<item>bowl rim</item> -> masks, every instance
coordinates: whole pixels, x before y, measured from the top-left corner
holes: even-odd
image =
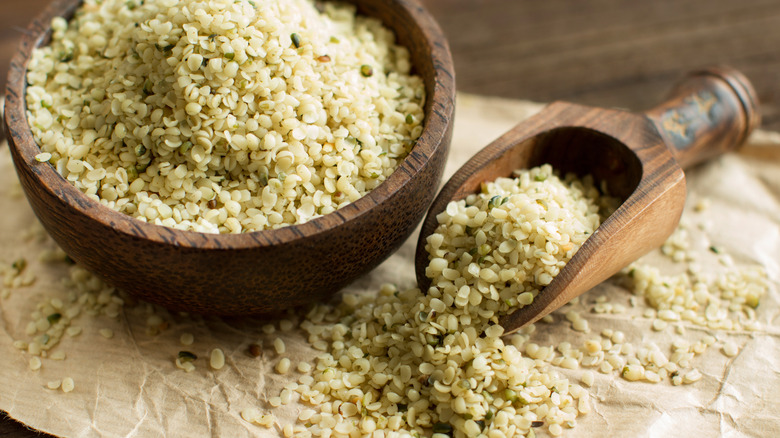
[[[446,38],[436,22],[423,6],[412,0],[391,0],[419,29],[424,38],[424,42],[433,71],[432,86],[429,90],[429,79],[419,72],[426,86],[425,119],[422,132],[411,151],[384,182],[357,200],[335,211],[300,224],[289,225],[279,228],[234,234],[202,232],[176,229],[143,221],[112,209],[90,198],[63,177],[51,164],[38,162],[35,158],[41,151],[33,137],[27,120],[26,99],[26,70],[33,51],[49,37],[52,19],[61,16],[70,17],[84,0],[55,0],[40,13],[27,28],[17,51],[11,61],[6,88],[4,119],[9,148],[15,149],[14,157],[15,165],[26,167],[45,191],[63,201],[68,207],[130,239],[141,239],[162,245],[203,250],[253,249],[287,244],[305,238],[330,232],[365,214],[373,207],[388,201],[427,166],[431,157],[442,147],[449,148],[442,143],[454,118],[454,104],[455,92],[453,63]],[[360,0],[348,0],[358,6]],[[394,31],[398,43],[398,30],[390,28]]]

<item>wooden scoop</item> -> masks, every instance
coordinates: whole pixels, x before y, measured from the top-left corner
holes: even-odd
[[[667,101],[641,115],[619,110],[595,108],[561,102],[552,103],[535,116],[519,124],[479,152],[457,171],[438,194],[425,219],[417,246],[415,265],[419,285],[425,291],[431,282],[424,274],[429,259],[425,247],[426,239],[437,227],[436,215],[445,209],[448,203],[478,192],[482,182],[511,175],[513,171],[549,163],[562,174],[573,172],[581,176],[592,174],[597,183],[606,182],[610,195],[618,197],[623,203],[586,241],[554,280],[540,292],[533,303],[503,317],[500,322],[508,334],[545,316],[608,278],[644,254],[661,245],[674,230],[683,210],[686,193],[685,178],[681,167],[689,167],[740,146],[759,122],[755,92],[744,76],[732,68],[718,67],[690,73],[674,89]]]

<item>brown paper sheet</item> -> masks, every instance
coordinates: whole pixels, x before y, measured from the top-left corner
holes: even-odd
[[[34,218],[19,188],[6,148],[0,154],[0,266],[24,256],[30,262],[26,270],[37,275],[33,285],[13,289],[8,297],[0,300],[0,409],[31,427],[60,436],[279,436],[283,425],[294,422],[302,406],[295,403],[272,410],[268,400],[301,374],[293,370],[286,377],[273,372],[279,357],[270,345],[276,336],[284,338],[294,368],[298,361],[313,362],[316,355],[298,331],[264,334],[262,325],[275,322],[259,318],[226,319],[165,314],[169,326],[159,334],[148,334],[147,319],[152,307],[145,305],[125,306],[117,317],[81,315],[73,324],[84,329],[78,337],[65,337],[55,351],[65,351],[66,360],[44,359],[40,371],[29,370],[30,354],[13,347],[13,341],[31,339],[24,332],[36,305],[46,297],[67,297],[61,280],[68,270],[66,265],[37,262],[40,251],[53,248],[52,242],[38,237]],[[710,332],[721,342],[729,339],[739,345],[739,355],[729,359],[715,346],[696,358],[693,364],[705,377],[692,385],[672,386],[667,380],[657,384],[624,381],[616,374],[597,374],[591,392],[594,410],[578,418],[576,429],[564,431],[564,436],[642,436],[655,437],[732,436],[780,437],[780,301],[778,294],[780,266],[780,134],[758,132],[741,154],[731,154],[689,172],[689,204],[708,197],[712,205],[705,213],[685,213],[709,228],[704,232],[693,226],[694,250],[703,254],[704,265],[718,263],[706,257],[708,245],[719,245],[732,254],[736,264],[763,264],[772,283],[758,310],[761,329],[753,332],[714,331],[688,325],[684,337],[696,340]],[[447,169],[447,175],[488,142],[541,108],[539,104],[460,95],[452,150]],[[625,314],[587,315],[592,334],[575,333],[559,314],[553,324],[538,324],[534,340],[550,345],[565,340],[577,344],[596,335],[604,328],[621,329],[635,346],[650,341],[666,347],[676,335],[671,327],[661,332],[651,331],[651,320],[642,317],[643,303],[630,309],[630,293],[612,280],[583,295],[582,302],[591,303],[601,294],[629,308]],[[353,291],[375,292],[383,282],[394,282],[403,288],[414,286],[413,258],[415,235],[400,250],[377,269],[348,288]],[[277,422],[270,430],[243,421],[240,412],[251,405],[274,413]],[[187,374],[173,363],[180,349],[197,353],[196,370]],[[226,366],[217,372],[208,367],[208,352],[216,346],[225,350]],[[72,377],[76,388],[70,393],[45,388],[48,381]],[[642,260],[672,272],[676,268],[655,252]],[[259,359],[246,354],[251,342],[265,345]],[[184,332],[194,333],[195,344],[185,347],[178,340]],[[574,382],[579,382],[583,370],[560,370]],[[98,330],[112,329],[114,337],[106,340]]]

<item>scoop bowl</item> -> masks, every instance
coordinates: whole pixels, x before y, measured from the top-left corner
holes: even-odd
[[[34,48],[48,43],[51,33],[50,24],[53,17],[71,17],[81,1],[76,0],[57,0],[46,9],[30,25],[12,62],[7,83],[5,110],[6,135],[17,173],[30,205],[47,231],[70,257],[111,284],[139,298],[176,310],[210,314],[231,315],[267,313],[324,299],[376,266],[394,252],[413,231],[432,201],[441,178],[452,134],[455,90],[452,61],[447,42],[437,24],[418,3],[408,0],[353,0],[360,14],[377,18],[396,33],[397,42],[409,49],[414,72],[423,78],[426,90],[424,130],[412,151],[385,182],[365,196],[341,209],[308,222],[279,229],[232,235],[220,235],[176,230],[143,222],[103,206],[89,198],[63,178],[50,164],[37,162],[34,157],[40,153],[28,125],[25,106],[26,68]]]
[[[759,122],[755,92],[747,79],[736,70],[726,67],[715,67],[690,73],[676,87],[667,101],[641,115],[620,110],[588,107],[564,102],[553,102],[535,116],[519,124],[479,152],[458,170],[444,186],[434,202],[423,224],[415,259],[418,283],[424,291],[431,283],[425,275],[428,258],[426,239],[438,226],[437,216],[451,202],[480,191],[480,183],[510,176],[515,169],[525,169],[548,163],[563,174],[573,172],[581,176],[592,175],[598,186],[605,182],[611,196],[617,197],[622,203],[585,242],[548,286],[542,289],[531,304],[506,315],[499,321],[507,334],[536,321],[605,280],[647,252],[662,245],[677,225],[685,203],[686,189],[683,169],[739,147]]]

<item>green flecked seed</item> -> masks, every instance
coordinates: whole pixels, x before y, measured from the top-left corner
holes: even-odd
[[[194,144],[190,141],[186,141],[181,145],[180,149],[179,149],[182,154],[184,154],[189,151],[189,150],[193,145]]]
[[[25,258],[20,258],[12,262],[12,263],[11,267],[18,272],[22,272],[26,267],[27,266],[27,262]]]
[[[189,351],[179,351],[178,356],[179,359],[184,362],[187,361],[193,361],[197,359],[197,355]]]
[[[413,115],[411,114],[407,114],[405,118],[406,124],[413,124],[415,120]]]
[[[373,69],[370,65],[365,64],[361,65],[360,70],[361,74],[365,77],[369,77],[373,75]]]
[[[54,324],[58,322],[61,318],[63,316],[59,313],[54,313],[47,316],[47,319],[50,324]]]
[[[451,433],[453,429],[451,425],[447,423],[438,422],[433,425],[433,433],[440,433],[447,434]]]
[[[301,44],[301,38],[297,33],[293,33],[290,35],[293,45],[297,48],[299,48]]]
[[[502,199],[500,195],[494,195],[488,202],[488,209],[491,209],[496,207],[500,205],[501,203],[501,199]]]
[[[235,57],[235,53],[231,52],[225,53],[225,58],[229,60],[233,60]]]
[[[142,144],[140,144],[135,147],[135,154],[138,156],[143,156],[147,151],[146,147]]]
[[[131,166],[126,169],[128,177],[128,181],[132,181],[136,179],[139,175],[136,166]]]

